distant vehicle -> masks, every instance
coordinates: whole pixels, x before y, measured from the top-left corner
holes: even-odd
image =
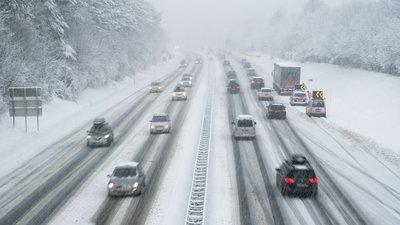
[[[227,87],[227,91],[232,94],[239,93],[240,91],[240,86],[236,80],[234,79],[230,79],[228,84]]]
[[[260,77],[253,77],[250,79],[250,83],[251,89],[259,89],[264,87],[264,79]]]
[[[258,100],[262,101],[263,100],[269,101],[273,101],[273,94],[272,96],[273,90],[270,88],[260,88],[257,92],[257,94]]]
[[[93,122],[93,124],[91,128],[87,133],[87,146],[91,147],[94,146],[99,146],[103,145],[110,146],[114,139],[113,130],[105,120],[104,118],[96,118]]]
[[[237,78],[237,74],[236,71],[232,70],[230,70],[226,72],[227,74],[228,79],[236,79]]]
[[[185,60],[181,60],[180,65],[179,67],[182,68],[186,68],[188,65],[186,61]]]
[[[160,82],[153,82],[150,84],[149,91],[150,93],[161,92],[162,92],[162,87]]]
[[[172,94],[172,101],[179,100],[187,100],[187,95],[185,91],[185,88],[180,86],[176,86]]]
[[[192,81],[191,77],[182,77],[181,81],[180,82],[181,86],[186,87],[192,87]]]
[[[306,91],[302,91],[294,90],[290,98],[290,105],[307,105],[308,101],[308,96]]]
[[[244,63],[248,62],[247,61],[247,59],[246,58],[242,58],[240,61],[241,64],[244,65]]]
[[[251,68],[251,63],[250,62],[247,62],[243,63],[243,68]]]
[[[295,87],[295,85],[300,84],[300,79],[301,67],[297,66],[298,65],[291,64],[275,63],[274,65],[274,69],[272,73],[273,77],[273,86],[276,92],[280,95],[291,95]]]
[[[298,194],[302,196],[308,196],[306,197],[316,196],[318,192],[318,180],[315,173],[313,168],[305,157],[301,155],[291,155],[289,159],[284,161],[280,167],[275,170],[277,171],[276,178],[276,184],[282,195],[294,194]]]
[[[182,80],[184,78],[190,78],[188,79],[193,80],[193,78],[191,74],[185,74],[182,76]]]
[[[256,137],[256,127],[255,129],[256,122],[251,115],[238,115],[235,120],[235,121],[232,122],[233,126],[233,136],[235,139],[244,138],[248,138],[255,139]]]
[[[325,103],[323,99],[311,99],[306,106],[306,115],[310,116],[309,117],[313,116],[318,117],[325,117],[326,119],[326,107]]]
[[[231,64],[229,60],[224,60],[223,65],[226,66],[230,66]]]
[[[266,115],[268,119],[286,119],[286,108],[283,104],[279,103],[271,103],[267,106]]]
[[[246,75],[249,76],[257,76],[256,70],[253,68],[248,68],[246,71]]]
[[[168,114],[166,113],[155,113],[150,121],[150,132],[151,134],[156,133],[169,133],[171,128],[170,119]]]
[[[197,58],[195,61],[195,64],[202,64],[202,59],[201,58]]]
[[[107,186],[108,195],[111,196],[140,195],[145,186],[145,176],[142,168],[139,163],[135,162],[125,162],[117,165],[114,169],[112,175],[107,175],[110,179]]]

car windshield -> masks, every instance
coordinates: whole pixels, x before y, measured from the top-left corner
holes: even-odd
[[[152,121],[155,122],[164,122],[168,120],[167,117],[168,116],[153,116],[153,117]]]
[[[107,132],[107,126],[104,124],[94,124],[91,129],[90,132],[91,133],[103,133]]]
[[[133,177],[137,175],[137,170],[136,168],[132,168],[126,167],[128,168],[116,168],[113,173],[113,176],[116,177]]]
[[[184,90],[185,89],[181,87],[177,87],[173,90],[176,92],[183,92]]]
[[[304,93],[295,93],[294,96],[297,97],[306,97],[306,94]]]
[[[151,86],[159,86],[160,84],[160,82],[153,82],[152,81]]]
[[[325,105],[323,101],[313,101],[312,103],[312,107],[325,107]]]
[[[253,121],[249,119],[241,119],[243,120],[238,120],[237,126],[240,127],[253,127]]]
[[[187,81],[190,80],[190,77],[183,77],[182,79],[183,81]]]

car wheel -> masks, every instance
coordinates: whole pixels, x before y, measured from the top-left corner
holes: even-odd
[[[283,196],[289,195],[288,194],[288,193],[286,189],[282,186],[280,187],[280,191],[282,195]]]
[[[88,140],[86,144],[88,146],[86,147],[91,147],[90,143],[89,142]]]
[[[110,138],[107,142],[106,146],[110,146],[111,144],[111,142]]]

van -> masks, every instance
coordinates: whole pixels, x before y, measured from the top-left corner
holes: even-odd
[[[309,101],[306,107],[306,113],[309,117],[313,116],[318,117],[325,117],[326,119],[326,107],[325,103],[323,99],[313,99]]]
[[[246,138],[255,139],[256,137],[256,129],[255,127],[256,123],[252,116],[250,115],[238,115],[235,120],[235,121],[232,122],[233,128],[233,137],[236,139],[242,138]]]

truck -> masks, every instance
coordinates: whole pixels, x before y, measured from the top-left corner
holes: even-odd
[[[286,63],[274,63],[274,70],[272,71],[273,81],[273,87],[276,92],[280,95],[291,95],[296,85],[300,84],[300,81],[301,67],[294,64]]]

